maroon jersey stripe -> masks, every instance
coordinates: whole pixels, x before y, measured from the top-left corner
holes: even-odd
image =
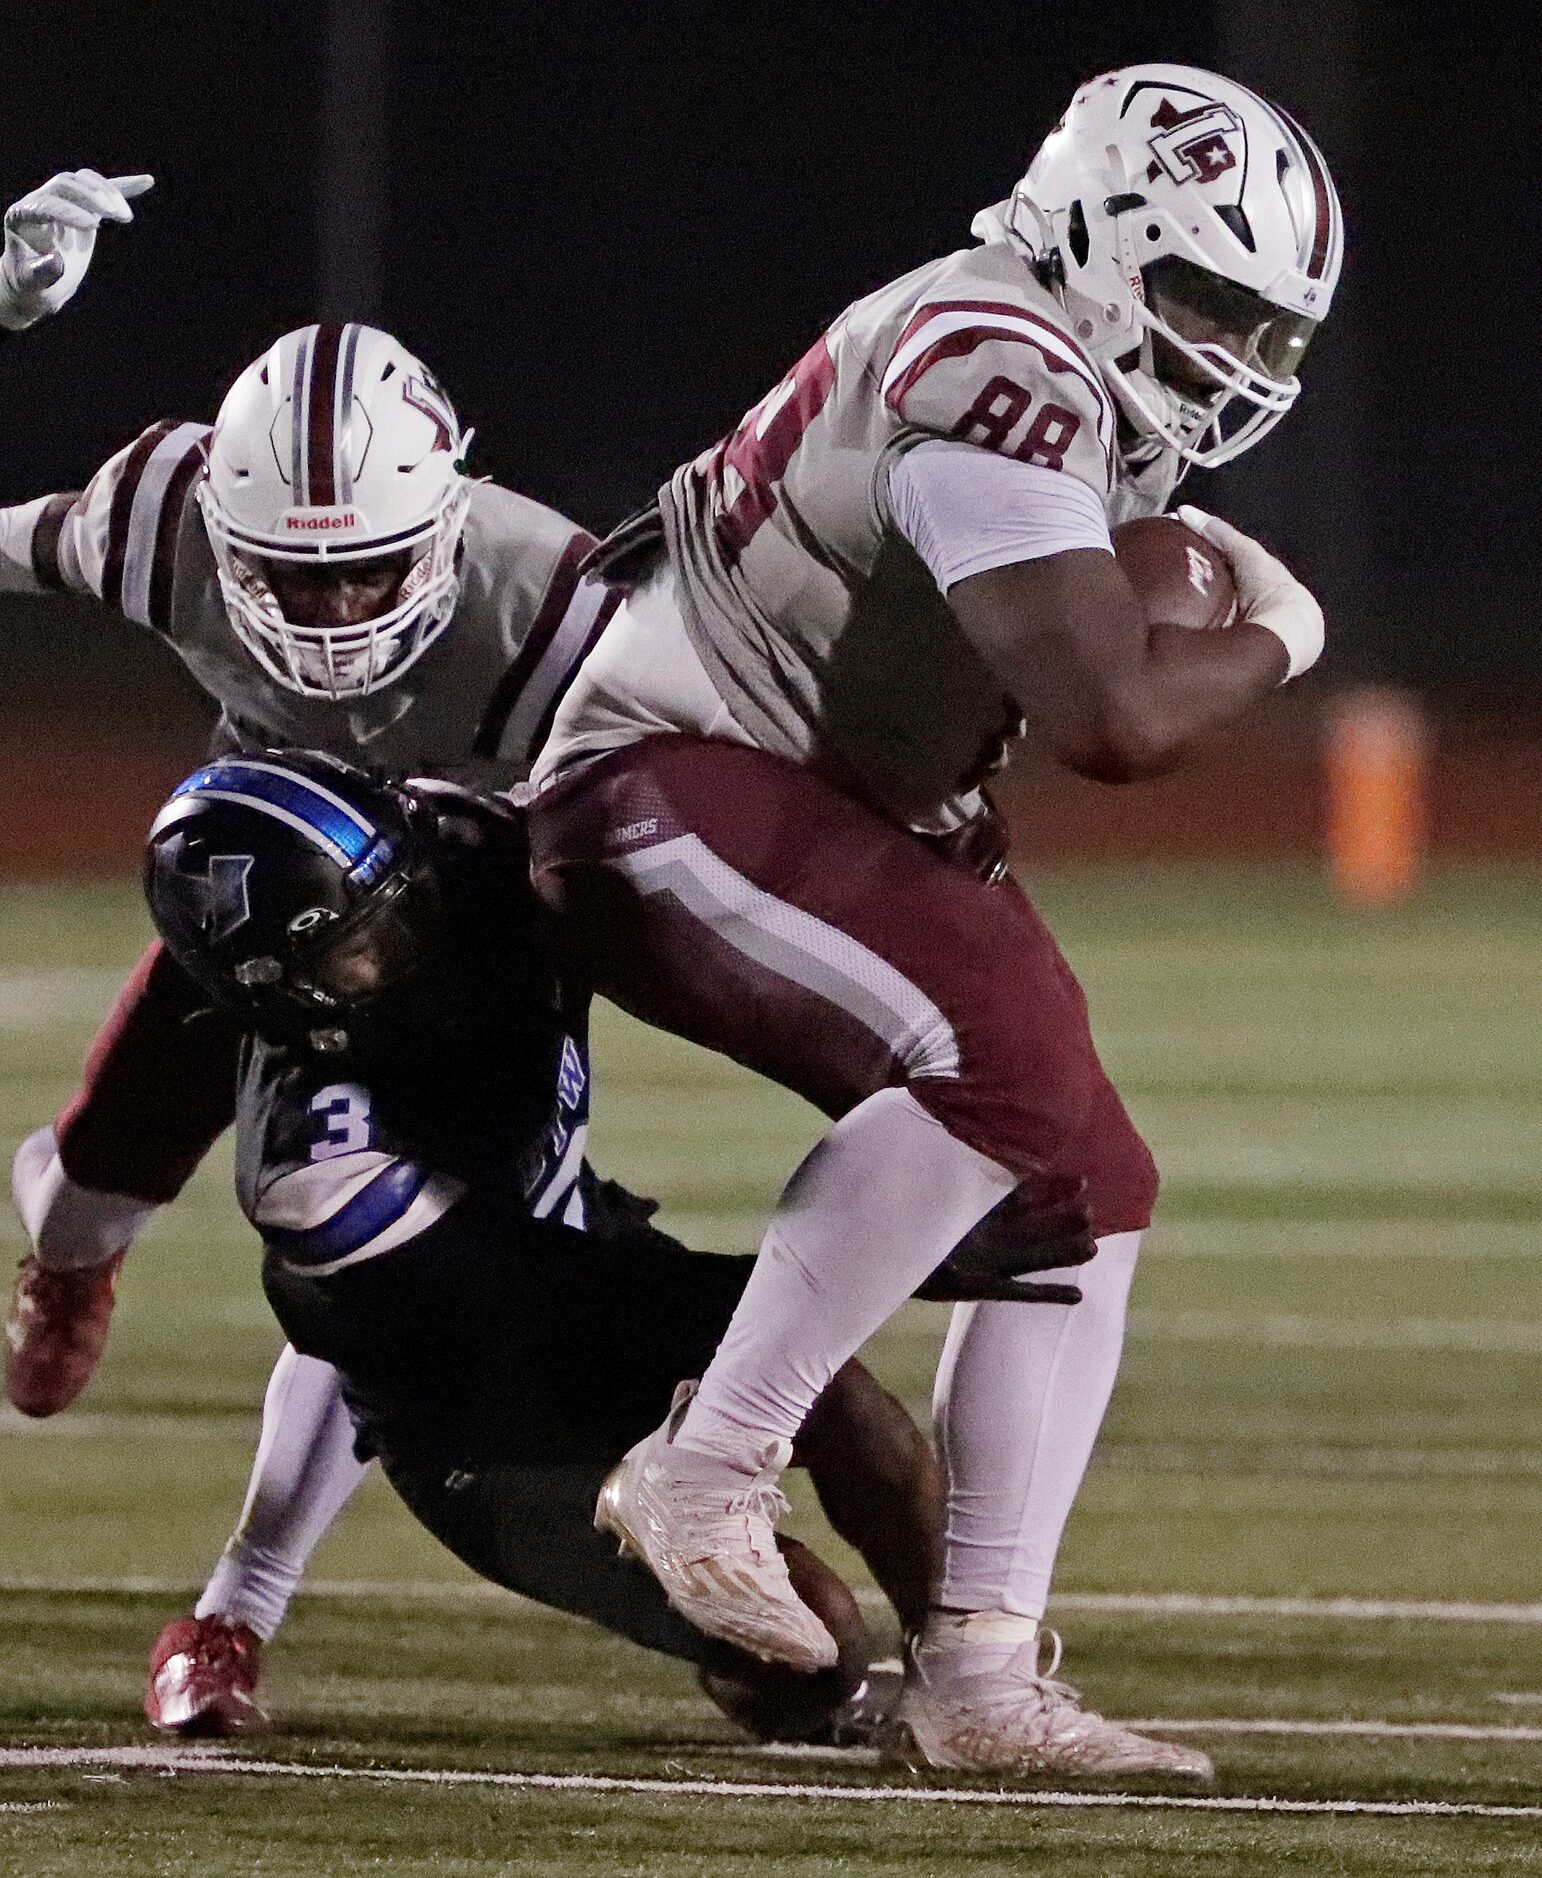
[[[317,326],[311,360],[307,420],[307,479],[309,504],[316,506],[336,506],[337,500],[335,413],[337,371],[345,328],[337,323],[327,323]]]
[[[148,600],[149,625],[162,634],[169,632],[177,544],[192,484],[201,471],[204,460],[203,444],[211,433],[205,433],[205,440],[189,448],[173,473],[163,496],[157,521]]]
[[[901,402],[924,372],[941,360],[969,354],[980,345],[995,340],[1003,340],[1030,346],[1039,352],[1052,372],[1069,373],[1085,383],[1084,376],[1078,367],[1059,360],[1037,341],[1019,332],[984,325],[959,330],[944,337],[921,353],[885,396],[898,415]],[[1111,483],[1115,476],[1114,437],[1111,408],[1099,385],[1094,384],[1104,422],[1108,424],[1109,437],[1104,447]]]
[[[531,625],[519,649],[497,685],[476,732],[473,749],[477,757],[496,757],[503,732],[520,694],[559,629],[578,585],[580,564],[596,545],[596,538],[583,530],[577,530],[564,548]]]
[[[64,591],[66,586],[58,560],[58,545],[65,519],[79,498],[79,492],[62,492],[49,498],[40,514],[33,533],[31,548],[31,563],[34,577],[40,587],[49,591]]]
[[[971,312],[987,316],[980,325],[957,329],[923,351],[884,395],[886,400],[899,416],[902,401],[928,369],[944,358],[965,355],[981,344],[997,339],[1035,346],[1052,373],[1070,373],[1085,382],[1098,401],[1101,424],[1107,425],[1111,434],[1108,449],[1112,475],[1112,433],[1116,424],[1113,409],[1098,371],[1084,352],[1056,326],[1025,307],[993,302],[934,302],[921,309],[909,322],[891,357],[897,357],[904,344],[939,313]],[[1057,358],[1049,349],[1021,332],[989,324],[989,317],[1006,315],[1037,327],[1067,350],[1070,359]]]
[[[557,711],[572,685],[580,667],[597,643],[620,605],[624,595],[620,589],[613,589],[607,594],[583,643],[572,658],[551,699],[532,733],[528,755],[532,761],[545,745]]]
[[[980,300],[944,300],[923,303],[911,318],[896,344],[891,359],[936,315],[962,312],[1026,320],[1039,326],[1059,340],[1081,365],[1092,380],[1100,386],[1101,377],[1089,354],[1070,335],[1023,304]]]
[[[105,556],[101,597],[107,606],[121,610],[124,566],[128,545],[130,520],[136,494],[150,456],[176,425],[164,420],[144,431],[131,449],[113,495],[109,511],[107,548]]]

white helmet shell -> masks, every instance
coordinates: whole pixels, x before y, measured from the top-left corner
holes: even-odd
[[[276,682],[301,695],[333,699],[364,695],[401,676],[449,625],[458,595],[457,551],[470,493],[461,465],[469,441],[431,371],[392,336],[366,325],[316,324],[285,335],[238,377],[224,401],[209,445],[207,473],[197,489],[233,630]],[[360,563],[400,554],[411,557],[393,604],[373,619],[349,626],[306,626],[287,620],[263,571],[264,562]]]
[[[1286,113],[1236,82],[1195,68],[1152,63],[1095,77],[1081,88],[1017,186],[1003,216],[1008,234],[1042,262],[1052,256],[1073,331],[1103,372],[1126,417],[1147,446],[1171,448],[1187,461],[1209,466],[1230,459],[1259,439],[1291,407],[1300,389],[1294,365],[1331,302],[1344,254],[1342,214],[1331,176],[1315,144]],[[1148,288],[1149,269],[1170,257],[1268,305],[1245,356],[1176,331]],[[1153,334],[1172,345],[1216,388],[1213,395],[1177,392],[1157,377],[1152,364]],[[1239,426],[1223,433],[1220,415],[1236,399],[1254,408]]]

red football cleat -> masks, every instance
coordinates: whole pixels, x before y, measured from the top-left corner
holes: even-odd
[[[155,1728],[187,1737],[210,1737],[262,1731],[270,1725],[270,1718],[254,1698],[260,1665],[261,1640],[251,1629],[219,1615],[175,1619],[164,1627],[151,1654],[150,1677],[143,1704],[147,1718]]]
[[[22,1260],[6,1325],[8,1396],[18,1410],[32,1417],[51,1417],[74,1401],[95,1371],[106,1343],[123,1251],[101,1263],[64,1271],[49,1270],[32,1255]]]

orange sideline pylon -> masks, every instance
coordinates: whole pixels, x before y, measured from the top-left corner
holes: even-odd
[[[1418,885],[1427,841],[1426,775],[1429,739],[1425,717],[1416,700],[1404,692],[1368,685],[1342,693],[1332,707],[1326,748],[1327,836],[1332,881],[1341,898],[1356,907],[1379,908],[1404,900]]]

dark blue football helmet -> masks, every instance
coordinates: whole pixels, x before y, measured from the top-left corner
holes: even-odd
[[[143,882],[151,914],[170,952],[218,1005],[274,1041],[301,1042],[323,1052],[343,1053],[358,1045],[365,1031],[416,987],[440,947],[442,906],[436,867],[437,815],[429,801],[409,788],[315,752],[226,756],[205,764],[180,784],[157,815],[148,838]]]

